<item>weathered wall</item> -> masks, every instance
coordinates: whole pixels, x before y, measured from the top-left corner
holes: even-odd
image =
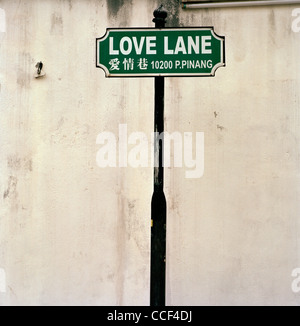
[[[32,0],[2,0],[0,4],[5,22],[1,22],[0,69],[1,137],[0,188],[1,200],[0,231],[0,305],[149,305],[150,202],[152,193],[152,168],[99,168],[96,163],[96,136],[103,131],[112,131],[117,135],[120,122],[128,124],[128,132],[142,131],[150,135],[153,129],[153,79],[106,79],[102,70],[95,68],[95,38],[103,35],[107,27],[153,26],[152,11],[163,1],[169,13],[168,26],[214,26],[216,33],[226,36],[226,67],[218,70],[214,78],[167,78],[165,96],[166,131],[201,131],[205,133],[205,173],[201,179],[185,179],[185,168],[166,169],[165,182],[168,211],[167,258],[167,305],[183,305],[300,304],[300,294],[291,291],[292,269],[300,267],[299,178],[299,132],[300,34],[291,30],[293,6],[182,11],[179,1]],[[45,77],[34,79],[35,65],[40,59],[44,64]]]

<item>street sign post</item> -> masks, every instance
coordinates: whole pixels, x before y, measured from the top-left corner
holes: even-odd
[[[96,38],[96,66],[102,68],[105,72],[106,77],[140,77],[163,76],[214,76],[217,69],[225,65],[224,41],[224,37],[219,36],[214,32],[213,27],[201,27],[197,28],[145,28],[107,29],[105,35],[101,38]]]
[[[217,69],[225,65],[225,37],[216,35],[212,27],[186,28],[165,28],[167,13],[161,6],[153,12],[155,28],[145,28],[107,29],[104,36],[96,39],[96,67],[103,68],[106,77],[154,77],[154,131],[157,138],[154,141],[154,161],[160,163],[154,167],[153,180],[154,188],[151,203],[151,242],[150,265],[150,306],[165,306],[166,242],[166,232],[167,228],[166,219],[167,205],[164,193],[163,146],[164,122],[164,78],[180,76],[214,76]]]

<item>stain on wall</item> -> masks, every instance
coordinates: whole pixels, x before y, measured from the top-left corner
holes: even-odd
[[[164,0],[165,1],[160,1],[157,3],[162,4],[163,4],[164,9],[168,12],[168,16],[166,20],[166,27],[177,27],[181,26],[180,23],[180,16],[179,16],[181,5],[181,0],[170,1]]]
[[[32,161],[31,157],[27,156],[21,157],[17,154],[12,154],[14,155],[9,155],[7,159],[7,167],[11,169],[12,171],[16,171],[21,169],[24,171],[28,171],[32,172]]]
[[[51,18],[51,29],[50,31],[51,35],[63,35],[63,19],[61,13],[55,12],[56,13],[52,13]]]
[[[7,187],[3,194],[3,199],[10,198],[16,198],[17,196],[17,192],[16,190],[17,186],[17,182],[18,182],[17,178],[13,176],[9,176],[8,183]]]
[[[126,1],[127,3],[130,1],[120,0],[107,0],[107,9],[109,16],[113,16],[114,17],[118,15],[119,11],[123,6]]]

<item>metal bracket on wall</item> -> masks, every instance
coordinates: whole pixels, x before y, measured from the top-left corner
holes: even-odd
[[[45,76],[45,72],[42,71],[43,65],[43,64],[41,61],[39,62],[34,66],[37,68],[36,75],[35,73],[34,77],[37,78]]]
[[[281,5],[300,4],[300,0],[267,0],[261,1],[263,0],[251,1],[200,1],[182,0],[182,8],[185,9],[199,9],[218,8],[241,7],[267,6],[274,5]]]

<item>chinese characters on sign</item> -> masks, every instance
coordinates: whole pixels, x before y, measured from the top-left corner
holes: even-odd
[[[123,69],[126,71],[130,70],[134,70],[134,64],[135,66],[134,58],[124,58],[123,63],[122,61]],[[139,69],[142,70],[147,70],[148,64],[148,59],[144,58],[139,58],[136,64]],[[119,62],[118,58],[114,58],[109,61],[110,68],[109,70],[111,71],[116,70],[120,70],[119,64],[120,66],[120,60]]]

